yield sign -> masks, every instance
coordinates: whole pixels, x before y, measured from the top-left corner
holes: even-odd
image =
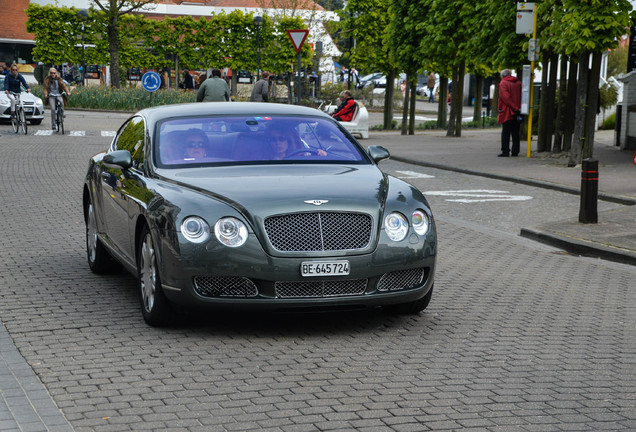
[[[309,31],[308,28],[304,30],[287,30],[287,33],[292,42],[297,53],[300,53],[302,47],[308,35]]]

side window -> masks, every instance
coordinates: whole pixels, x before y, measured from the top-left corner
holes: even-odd
[[[121,128],[116,140],[115,147],[118,150],[129,150],[132,156],[134,166],[138,167],[144,163],[145,124],[143,117],[133,117]]]

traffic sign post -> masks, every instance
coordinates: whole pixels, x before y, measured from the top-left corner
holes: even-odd
[[[301,87],[301,50],[304,43],[308,35],[309,30],[305,29],[303,30],[287,30],[288,36],[292,42],[297,53],[298,62],[297,79],[297,104],[300,105],[301,103],[301,94],[302,96]]]

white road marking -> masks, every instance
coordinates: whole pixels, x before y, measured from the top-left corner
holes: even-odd
[[[44,136],[48,136],[52,135],[54,131],[52,130],[39,130],[35,132],[34,135]]]
[[[468,203],[498,201],[523,201],[532,199],[532,196],[514,195],[510,195],[508,191],[492,190],[457,190],[453,191],[427,191],[423,193],[426,195],[431,195],[449,197],[458,197],[456,198],[447,198],[446,201],[453,202]]]
[[[397,171],[395,172],[399,173],[404,175],[398,177],[404,179],[409,178],[434,178],[434,176],[432,175],[425,174],[412,171]]]
[[[104,137],[114,137],[116,135],[116,131],[101,131],[101,136]]]
[[[86,132],[84,131],[69,131],[69,136],[85,136],[86,134]]]

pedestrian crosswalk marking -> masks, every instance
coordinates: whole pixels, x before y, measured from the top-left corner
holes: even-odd
[[[435,176],[427,174],[420,173],[413,171],[399,171],[398,169],[397,173],[402,174],[404,175],[398,177],[402,179],[425,178],[435,178]]]
[[[116,135],[116,131],[101,131],[101,136],[104,137],[112,137]]]
[[[54,131],[52,130],[37,130],[34,135],[43,136],[48,136],[52,135]]]
[[[78,137],[95,136],[95,132],[89,132],[82,130],[73,130],[66,132],[66,136]],[[59,133],[51,129],[41,129],[34,132],[33,131],[33,135],[38,136],[51,136]],[[101,137],[112,137],[116,136],[116,131],[100,131],[99,133]],[[13,131],[9,130],[5,131],[3,129],[0,134],[4,134],[13,135]]]
[[[492,190],[454,190],[449,191],[427,191],[423,193],[426,195],[431,195],[449,197],[458,197],[456,198],[447,198],[446,201],[452,202],[469,203],[499,201],[523,201],[532,199],[532,196],[514,195],[510,195],[508,191]]]
[[[85,131],[70,131],[68,135],[71,136],[86,136],[86,135]]]

